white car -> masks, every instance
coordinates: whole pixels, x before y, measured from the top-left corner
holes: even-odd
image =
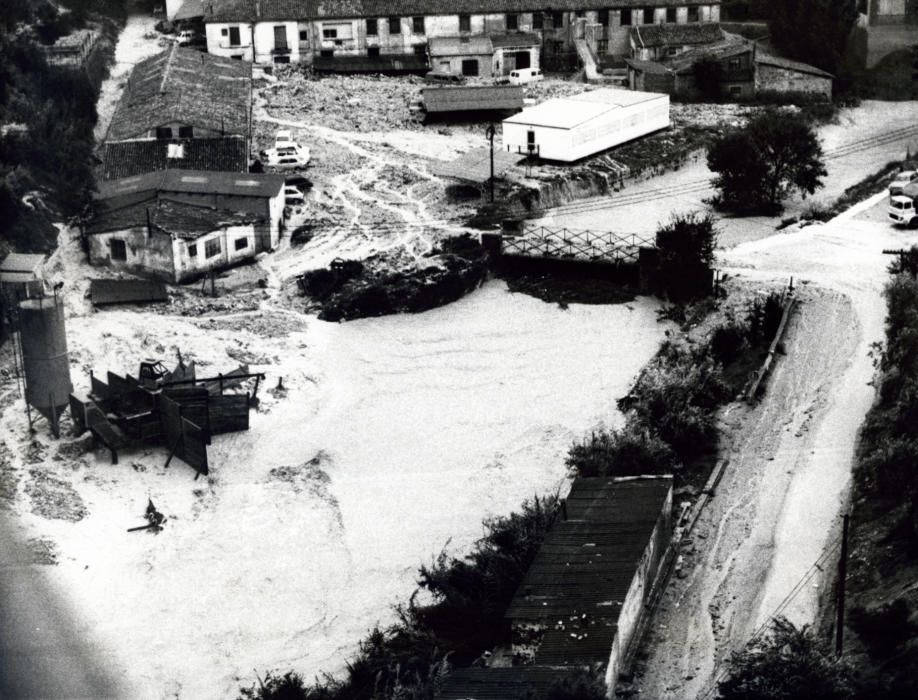
[[[284,188],[285,205],[303,205],[305,202],[304,193],[298,188],[291,185],[286,185]]]
[[[542,81],[544,77],[540,69],[526,68],[524,69],[517,69],[510,72],[509,77],[509,83],[512,85],[520,85],[532,82]]]
[[[268,149],[263,153],[265,160],[265,164],[271,167],[282,169],[292,169],[305,167],[310,162],[310,153],[308,148],[299,145],[292,142],[282,142],[282,144],[273,148]]]
[[[900,172],[889,186],[888,188],[890,196],[901,195],[904,187],[915,181],[918,181],[918,171],[912,170]]]
[[[190,30],[183,30],[178,33],[177,37],[177,41],[179,46],[187,46],[195,42],[196,37],[194,32]]]

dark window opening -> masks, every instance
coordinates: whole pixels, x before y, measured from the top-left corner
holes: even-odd
[[[228,28],[222,28],[221,31],[221,36],[228,36]]]
[[[401,34],[401,21],[400,17],[394,16],[388,18],[389,34]]]
[[[585,16],[585,11],[581,10],[577,10],[576,12],[575,10],[575,16],[578,18],[584,18]]]
[[[337,28],[323,28],[323,39],[333,39],[337,38]]]
[[[552,12],[552,24],[553,28],[557,29],[563,27],[563,13],[558,11]]]
[[[240,30],[239,27],[229,27],[229,42],[231,46],[237,46],[241,44]]]
[[[205,241],[205,257],[210,258],[220,254],[221,252],[221,243],[219,238],[216,238]]]
[[[533,13],[532,26],[533,29],[543,29],[544,25],[544,15],[540,12]]]
[[[630,11],[626,9],[621,11],[621,20],[620,22],[621,26],[630,26],[632,23],[632,17],[636,11]]]
[[[423,16],[417,17],[417,16],[412,18],[412,26],[414,34],[425,35],[425,19]]]
[[[300,31],[299,32],[299,40],[302,42],[308,41],[308,31],[306,30],[302,30]]]
[[[377,47],[367,47],[367,55],[370,57],[378,57],[380,54],[380,49],[377,45]]]
[[[193,258],[198,256],[197,255],[197,245],[195,244],[189,244],[188,247],[188,255]]]
[[[471,32],[471,19],[470,15],[466,14],[459,14],[459,32]]]
[[[194,134],[193,126],[180,126],[178,130],[178,136],[181,138],[193,138]]]
[[[124,240],[116,239],[110,239],[110,251],[111,259],[115,261],[126,261],[127,257],[126,252],[126,244]]]
[[[467,59],[462,61],[462,75],[473,77],[479,75],[479,63],[477,59]]]
[[[273,27],[275,49],[280,50],[287,50],[288,47],[287,42],[286,26],[282,25],[278,25]]]
[[[668,7],[666,10],[666,23],[677,23],[677,8],[673,7]]]
[[[527,69],[531,67],[531,55],[529,51],[519,51],[514,54],[516,69]]]
[[[238,60],[243,60],[244,56],[241,54],[235,54],[231,56],[231,59]]]
[[[334,50],[332,49],[322,49],[320,52],[320,56],[323,57],[330,58],[334,56]]]
[[[700,11],[699,7],[695,6],[690,6],[688,9],[688,22],[696,22],[700,21]]]
[[[290,64],[290,55],[283,55],[281,56],[275,56],[272,61],[276,64]]]
[[[366,19],[366,32],[367,36],[378,36],[378,21],[375,17],[370,19]]]
[[[427,50],[426,44],[417,44],[413,46],[414,54],[420,56],[426,56]]]
[[[245,249],[248,247],[248,239],[246,238],[235,239],[234,246],[235,250],[237,251]]]
[[[171,139],[173,135],[172,128],[170,127],[156,127],[156,139]]]
[[[509,31],[518,30],[518,19],[519,19],[517,14],[506,14],[506,29]]]
[[[598,10],[598,15],[597,20],[600,25],[607,26],[609,23],[609,9]]]

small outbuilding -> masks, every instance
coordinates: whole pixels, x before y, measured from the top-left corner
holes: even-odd
[[[573,162],[670,126],[669,95],[612,88],[603,88],[568,97],[552,99],[503,120],[503,148],[507,151],[536,155],[543,159],[565,162]]]
[[[9,253],[0,265],[0,294],[12,304],[23,299],[38,297],[43,295],[42,266],[46,257],[42,254]]]
[[[814,66],[804,63],[758,52],[755,57],[755,87],[757,93],[805,94],[820,97],[828,100],[832,97],[833,75]]]

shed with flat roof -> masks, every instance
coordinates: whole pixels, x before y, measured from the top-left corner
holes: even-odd
[[[573,162],[670,126],[669,96],[665,94],[610,88],[603,88],[568,97],[552,99],[527,109],[503,121],[503,150],[526,154],[531,153],[543,159],[565,162]]]

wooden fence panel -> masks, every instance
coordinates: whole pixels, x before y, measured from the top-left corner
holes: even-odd
[[[206,433],[197,425],[182,417],[182,443],[176,454],[184,461],[194,468],[200,474],[207,475],[209,471],[206,445],[207,441]]]
[[[209,421],[211,433],[215,435],[230,432],[249,430],[249,414],[248,395],[241,395],[227,394],[227,395],[211,397],[209,405]]]

